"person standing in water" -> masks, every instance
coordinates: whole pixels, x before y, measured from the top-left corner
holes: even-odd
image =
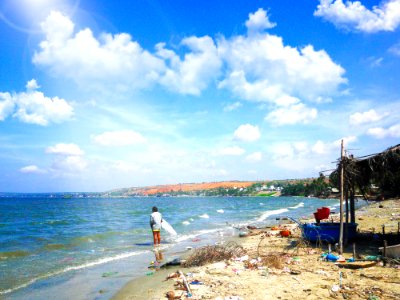
[[[152,229],[153,234],[154,244],[155,246],[160,245],[161,240],[160,236],[161,224],[163,220],[162,221],[162,217],[161,213],[158,212],[158,208],[154,206],[152,209],[152,212],[150,216],[150,225]]]

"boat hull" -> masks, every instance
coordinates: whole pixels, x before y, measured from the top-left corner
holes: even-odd
[[[302,224],[302,233],[304,238],[310,241],[315,242],[320,240],[326,242],[331,243],[335,243],[339,241],[340,231],[340,223],[321,223],[319,224],[313,223],[309,224]],[[344,223],[344,234],[346,231],[345,227],[347,226],[347,238],[349,241],[355,239],[357,232],[357,223]]]

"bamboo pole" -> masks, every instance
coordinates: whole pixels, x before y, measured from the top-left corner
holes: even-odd
[[[339,254],[343,254],[343,210],[344,190],[344,159],[343,161],[344,156],[344,152],[343,139],[341,141],[341,155],[340,182],[340,226],[339,245]]]

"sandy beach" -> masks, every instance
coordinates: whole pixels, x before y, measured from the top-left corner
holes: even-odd
[[[173,291],[177,299],[332,299],[400,299],[400,269],[398,264],[388,264],[384,266],[382,261],[375,263],[367,261],[358,263],[364,267],[357,269],[339,267],[337,263],[324,260],[322,255],[327,253],[327,245],[308,245],[301,243],[296,245],[300,232],[296,224],[280,224],[277,231],[270,228],[252,230],[248,237],[233,240],[237,245],[243,247],[243,255],[200,266],[185,268],[179,266],[162,269],[150,275],[130,282],[112,298],[117,300],[138,299],[167,299],[166,292]],[[362,238],[356,241],[356,259],[361,260],[370,259],[372,255],[378,255],[378,247],[382,246],[384,238],[396,237],[400,220],[400,200],[388,200],[373,203],[356,211],[356,218]],[[190,284],[192,296],[187,298],[186,291],[182,290],[182,278],[165,279],[180,269]],[[347,260],[353,256],[353,243],[345,247],[343,255]],[[278,231],[284,228],[290,229],[293,237],[281,237]],[[383,224],[385,228],[385,237],[381,235]],[[196,249],[187,252],[188,257]],[[274,259],[265,258],[272,255]],[[333,248],[333,254],[338,255]]]

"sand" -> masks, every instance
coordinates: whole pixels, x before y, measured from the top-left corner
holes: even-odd
[[[327,245],[311,245],[301,244],[297,247],[293,247],[294,243],[298,238],[300,232],[294,224],[287,224],[287,228],[291,230],[294,237],[286,238],[276,235],[279,231],[267,229],[253,230],[251,236],[239,239],[240,244],[245,248],[248,257],[234,258],[198,267],[186,268],[178,268],[185,274],[189,282],[196,280],[202,284],[191,285],[192,297],[187,299],[244,299],[248,300],[269,299],[400,299],[400,269],[398,265],[390,264],[384,266],[381,261],[371,267],[356,269],[339,268],[336,263],[323,260],[320,255],[327,252]],[[377,234],[382,232],[382,225],[385,225],[386,238],[397,234],[400,217],[400,200],[388,200],[381,202],[374,203],[357,211],[356,216],[360,231],[364,234],[364,239],[356,242],[356,255],[359,259],[378,254],[378,247],[382,245],[382,236]],[[169,274],[178,271],[176,267],[165,270],[160,270],[153,275],[141,278],[130,282],[113,297],[117,300],[128,299],[167,299],[166,293],[173,290],[176,295],[184,295],[179,299],[186,299],[185,292],[177,289],[180,279],[165,279]],[[278,252],[279,257],[268,265],[261,261],[261,256],[270,255]],[[344,250],[344,257],[348,259],[353,256],[353,245],[349,244]]]

